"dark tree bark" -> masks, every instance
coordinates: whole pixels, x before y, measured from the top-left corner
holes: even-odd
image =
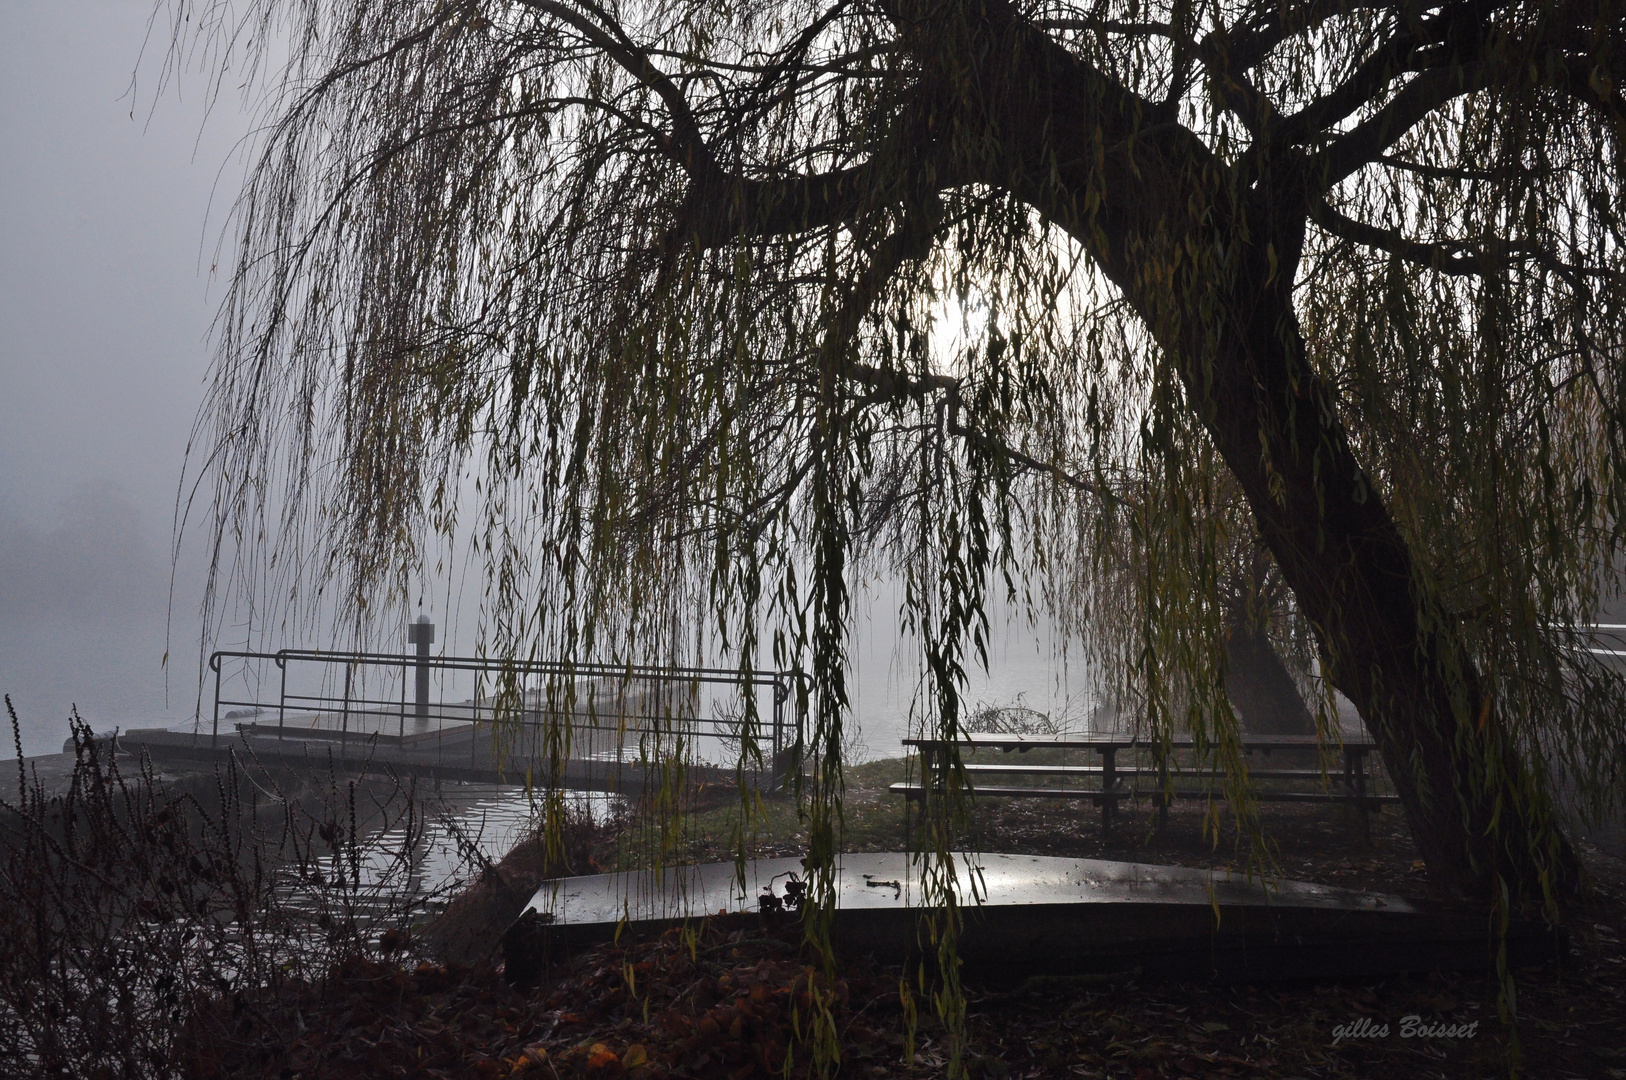
[[[1220,586],[1224,613],[1226,694],[1243,730],[1251,734],[1273,736],[1315,736],[1316,721],[1306,705],[1296,680],[1270,638],[1281,584],[1265,549],[1250,543],[1232,569],[1231,580]],[[1294,753],[1288,756],[1309,762],[1320,755]]]
[[[1231,324],[1213,368],[1199,372],[1186,364],[1183,376],[1229,466],[1242,484],[1258,525],[1315,630],[1332,682],[1356,703],[1403,801],[1413,835],[1433,874],[1446,885],[1481,898],[1492,896],[1499,875],[1525,900],[1540,896],[1543,873],[1536,809],[1515,794],[1529,787],[1523,764],[1502,738],[1494,703],[1485,698],[1473,663],[1446,615],[1421,593],[1408,546],[1351,450],[1329,393],[1306,364],[1288,298],[1263,283],[1269,277],[1258,245],[1247,243],[1254,271],[1229,283],[1228,300],[1254,317]],[[1567,891],[1576,876],[1573,855],[1566,847],[1550,853],[1559,891]]]

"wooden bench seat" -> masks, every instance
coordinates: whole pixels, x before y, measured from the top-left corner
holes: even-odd
[[[969,790],[973,797],[1047,798],[1088,800],[1098,804],[1104,801],[1140,798],[1154,800],[1162,793],[1156,789],[1118,789],[1108,792],[1094,789],[1003,785],[977,785]],[[1260,801],[1290,802],[1399,803],[1399,796],[1387,794],[1362,794],[1334,791],[1308,792],[1258,791],[1253,796]],[[918,782],[898,782],[889,786],[890,794],[902,794],[913,801],[923,797],[923,786]],[[1217,791],[1174,789],[1169,796],[1179,799],[1194,799],[1223,798],[1223,792]]]
[[[1096,789],[989,785],[977,785],[969,791],[972,796],[1049,798],[1090,800],[1099,803],[1106,799],[1114,801],[1133,797],[1133,791],[1123,789],[1107,792]],[[924,792],[923,785],[919,781],[893,783],[889,788],[890,793],[903,795],[912,800],[922,799]]]
[[[1001,774],[1042,776],[1101,775],[1105,771],[1102,765],[1016,765],[967,763],[962,766],[968,774]],[[1318,781],[1324,778],[1338,779],[1341,774],[1313,769],[1265,769],[1249,768],[1249,776],[1256,780],[1309,780]],[[1162,771],[1154,767],[1129,767],[1117,766],[1114,770],[1116,776],[1160,776]],[[1182,772],[1174,768],[1175,776]]]

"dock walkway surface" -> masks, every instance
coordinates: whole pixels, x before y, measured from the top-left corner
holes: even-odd
[[[612,757],[573,757],[562,761],[556,773],[549,770],[545,760],[506,751],[492,740],[489,728],[449,728],[430,737],[400,739],[352,733],[344,740],[322,735],[300,737],[291,729],[281,736],[247,724],[218,735],[158,728],[137,728],[100,738],[113,742],[119,761],[128,762],[145,755],[161,775],[173,777],[210,773],[234,754],[239,762],[268,769],[315,773],[388,775],[480,784],[545,787],[639,795],[661,780],[657,771],[636,760],[618,760]],[[65,753],[27,758],[22,762],[31,787],[37,780],[47,798],[65,792],[72,776],[75,758],[70,745]],[[734,783],[737,775],[731,767],[690,763],[683,771],[686,783]],[[766,787],[770,777],[747,775]]]

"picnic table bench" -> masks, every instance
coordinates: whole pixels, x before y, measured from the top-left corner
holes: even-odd
[[[1171,768],[1178,778],[1185,771],[1165,753],[1195,749],[1196,743],[1189,737],[1177,737],[1167,742],[1120,733],[1039,735],[963,734],[957,742],[962,754],[981,749],[1023,754],[1035,749],[1074,751],[1098,756],[1099,764],[1016,764],[973,762],[963,764],[973,795],[1024,798],[1047,798],[1091,801],[1101,807],[1103,828],[1110,827],[1118,801],[1128,798],[1153,798],[1159,804],[1160,825],[1166,824],[1170,798],[1205,799],[1214,797],[1219,774],[1212,769],[1194,774],[1208,782],[1202,788],[1172,787],[1167,781]],[[1369,738],[1346,738],[1338,748],[1344,767],[1339,771],[1292,767],[1248,767],[1252,779],[1316,784],[1314,790],[1264,790],[1254,793],[1261,801],[1340,802],[1356,806],[1362,838],[1366,838],[1369,814],[1377,805],[1398,801],[1398,796],[1374,792],[1366,759],[1375,746]],[[892,784],[889,790],[912,801],[924,799],[924,784],[940,774],[934,766],[950,744],[943,739],[907,738],[902,743],[918,752],[922,779]],[[1267,757],[1274,751],[1316,750],[1320,744],[1315,736],[1244,736],[1239,740],[1245,755]],[[1032,779],[1101,777],[1098,786],[1051,786],[980,783],[985,775]],[[1156,779],[1155,789],[1134,784],[1143,777]],[[1121,764],[1118,757],[1123,751],[1133,755],[1131,763]],[[1338,789],[1330,791],[1325,781],[1331,781]]]

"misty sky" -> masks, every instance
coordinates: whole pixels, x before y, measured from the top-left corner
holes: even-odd
[[[248,125],[233,101],[207,124],[189,83],[155,101],[152,55],[132,91],[150,6],[145,0],[7,0],[0,8],[0,282],[0,655],[0,689],[10,694],[22,717],[28,754],[60,748],[72,702],[98,727],[189,716],[195,689],[197,579],[180,582],[175,635],[194,663],[174,666],[166,698],[163,671],[171,520],[186,441],[201,398],[213,297],[202,256],[214,251],[221,213],[207,214],[214,182]],[[225,178],[221,199],[236,187]]]
[[[0,290],[0,690],[11,695],[23,722],[25,754],[55,752],[66,736],[68,708],[74,703],[97,730],[179,722],[192,717],[197,690],[199,558],[183,557],[172,608],[168,591],[173,512],[188,437],[200,406],[209,358],[209,328],[223,285],[208,272],[243,171],[234,151],[250,132],[237,98],[229,96],[206,115],[203,81],[195,72],[158,95],[156,79],[162,39],[142,56],[150,0],[3,0],[0,11]],[[861,617],[854,653],[860,667],[854,701],[871,753],[896,753],[897,714],[908,702],[897,676],[892,604],[885,596]],[[996,638],[994,677],[974,683],[971,697],[1005,702],[1023,692],[1041,708],[1064,704],[1076,688],[1056,687],[1050,644],[1015,629]],[[174,612],[167,639],[173,658],[165,677],[166,613]]]

